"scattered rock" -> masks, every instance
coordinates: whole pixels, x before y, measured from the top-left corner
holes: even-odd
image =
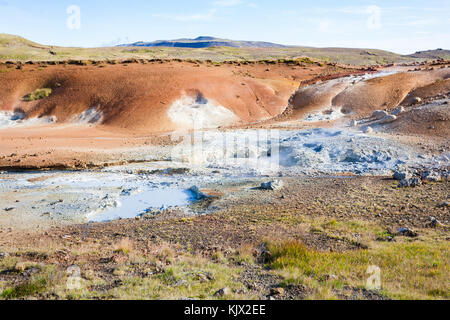
[[[259,246],[258,251],[258,262],[264,264],[270,262],[272,259],[272,255],[267,246],[265,243],[263,243]]]
[[[412,237],[417,237],[418,235],[418,233],[413,231],[410,229],[406,227],[405,228],[401,228],[397,231],[397,235],[401,236]]]
[[[441,175],[437,172],[433,171],[426,171],[421,174],[421,176],[422,180],[430,182],[438,182],[442,180],[442,179]]]
[[[22,274],[22,276],[29,277],[30,277],[40,272],[40,269],[38,268],[33,267],[26,269]]]
[[[334,280],[338,280],[338,276],[337,276],[333,274],[327,274],[324,276],[324,280],[327,281]]]
[[[411,174],[409,172],[405,171],[395,171],[393,175],[393,179],[400,181],[411,178]]]
[[[221,297],[226,296],[231,294],[231,289],[227,287],[226,287],[224,288],[223,288],[217,291],[214,295],[214,296],[218,296]]]
[[[261,183],[261,184],[260,188],[264,190],[270,190],[275,191],[280,189],[283,188],[283,181],[279,180],[275,180],[273,181],[268,182],[264,183]]]
[[[373,112],[371,117],[377,119],[375,120],[380,120],[389,115],[386,111],[380,110],[376,110]]]
[[[397,120],[397,116],[393,115],[387,115],[381,119],[380,122],[381,124],[385,124],[393,122]]]
[[[364,128],[363,131],[364,133],[369,134],[374,132],[372,131],[374,131],[372,127],[368,126]]]
[[[422,98],[418,97],[414,97],[412,100],[412,101],[414,104],[418,104],[422,102]]]
[[[397,116],[405,112],[405,108],[402,106],[400,106],[394,110],[391,114],[392,115]]]
[[[400,181],[398,186],[401,187],[415,187],[421,185],[422,185],[422,180],[421,182],[420,178],[410,178],[408,179],[404,179]]]
[[[450,207],[450,203],[449,201],[445,201],[437,207],[442,208],[446,208]]]
[[[143,213],[138,216],[142,219],[149,220],[150,220],[154,218],[158,215],[162,213],[161,210],[153,209],[154,208],[149,208]]]
[[[439,226],[443,227],[444,225],[438,220],[434,217],[430,216],[429,219],[430,220],[426,223],[426,227],[434,228],[438,226]]]
[[[273,296],[280,296],[284,295],[285,291],[284,288],[278,287],[276,288],[271,288],[270,291],[270,295]]]
[[[5,259],[3,258],[9,257],[9,253],[4,252],[0,252],[0,260]]]
[[[209,198],[209,196],[200,191],[198,187],[197,186],[193,186],[187,190],[190,192],[191,192],[195,200],[201,200]]]

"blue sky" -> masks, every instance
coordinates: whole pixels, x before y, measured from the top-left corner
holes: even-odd
[[[446,0],[382,0],[378,1],[322,0],[309,1],[293,0],[201,0],[195,1],[169,0],[165,1],[143,0],[129,0],[125,1],[109,0],[39,0],[0,0],[0,33],[16,34],[40,43],[67,46],[93,47],[140,41],[147,41],[208,35],[239,40],[261,40],[285,44],[322,47],[352,47],[379,48],[401,53],[410,53],[420,50],[442,48],[450,49],[450,1]],[[80,10],[79,17],[76,11],[67,11],[71,5]]]

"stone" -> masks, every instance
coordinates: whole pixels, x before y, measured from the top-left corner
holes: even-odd
[[[3,258],[9,257],[9,253],[4,252],[0,252],[0,260],[5,259]]]
[[[418,104],[422,102],[422,98],[418,97],[414,97],[412,101],[414,104]]]
[[[358,121],[357,120],[353,120],[350,122],[350,126],[353,127],[357,126],[358,125]]]
[[[374,131],[372,127],[368,126],[364,128],[363,131],[365,134],[369,134],[374,132],[372,131]]]
[[[397,233],[400,236],[413,237],[417,237],[418,235],[418,233],[413,231],[410,229],[406,227],[404,228],[400,228]]]
[[[434,217],[430,216],[429,219],[430,220],[426,223],[426,227],[434,228],[438,226],[444,226],[439,220]]]
[[[405,108],[402,106],[400,106],[394,110],[391,114],[392,115],[397,116],[405,112]]]
[[[213,295],[215,296],[217,296],[221,297],[226,296],[231,294],[231,289],[227,287],[220,289]]]
[[[209,198],[209,196],[200,191],[198,187],[196,186],[192,186],[192,187],[188,189],[192,194],[195,200],[201,200]]]
[[[438,206],[438,207],[442,208],[446,208],[450,207],[450,202],[448,201],[444,201],[443,203]]]
[[[15,208],[13,207],[10,207],[3,209],[7,212],[13,211]]]
[[[338,280],[338,276],[337,276],[333,274],[326,274],[324,277],[324,278],[326,281],[330,281],[331,279],[331,281]]]
[[[438,182],[442,180],[442,179],[441,175],[437,172],[433,171],[426,171],[421,174],[421,176],[422,180],[430,182]]]
[[[370,117],[377,119],[375,120],[380,120],[389,115],[386,111],[382,110],[375,110],[372,114],[372,116]]]
[[[387,124],[393,122],[397,120],[397,116],[393,115],[387,115],[381,119],[380,122],[382,124]]]
[[[393,179],[400,181],[411,178],[411,174],[409,172],[405,171],[395,171],[393,175]]]
[[[139,218],[146,219],[144,220],[149,220],[153,219],[158,215],[162,213],[160,210],[158,210],[150,208],[151,209],[148,209],[143,213],[139,215]]]
[[[261,184],[260,188],[264,190],[270,190],[274,191],[283,188],[283,181],[279,180],[276,180],[268,182],[264,183],[261,183]]]
[[[404,179],[400,181],[398,186],[401,187],[415,187],[421,185],[422,185],[422,180],[421,182],[420,178],[410,178],[408,179]]]
[[[284,288],[278,287],[276,288],[271,288],[270,291],[270,295],[273,296],[279,296],[284,295],[285,291]]]

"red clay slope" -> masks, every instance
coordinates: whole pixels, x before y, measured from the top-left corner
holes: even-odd
[[[384,77],[376,78],[354,84],[348,83],[337,83],[333,85],[327,84],[320,86],[315,86],[305,89],[300,88],[291,100],[293,111],[291,119],[300,119],[311,111],[332,106],[336,108],[340,108],[344,113],[353,114],[356,118],[369,116],[375,109],[391,110],[399,105],[403,103],[407,106],[409,100],[417,96],[424,97],[436,95],[447,90],[448,84],[446,80],[450,77],[450,68],[444,68],[435,70],[412,72],[403,72]]]
[[[230,110],[244,123],[252,122],[276,116],[283,112],[288,104],[289,98],[298,87],[300,81],[309,80],[318,76],[346,72],[354,72],[355,70],[331,66],[319,66],[315,64],[304,66],[295,66],[279,63],[272,65],[261,63],[244,65],[232,64],[223,64],[219,66],[210,63],[172,62],[153,62],[145,64],[136,63],[108,65],[110,64],[81,66],[71,65],[41,66],[25,64],[21,70],[10,68],[0,74],[0,96],[2,101],[0,109],[4,110],[23,109],[29,117],[56,116],[58,123],[70,121],[87,109],[94,107],[104,115],[103,124],[108,127],[122,128],[152,132],[169,131],[178,128],[166,115],[172,103],[188,92],[199,92],[205,97],[214,101]],[[53,88],[53,93],[48,97],[39,101],[29,102],[23,101],[23,97],[38,88]]]

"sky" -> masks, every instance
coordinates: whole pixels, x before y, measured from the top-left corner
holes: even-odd
[[[238,40],[254,40],[274,42],[282,44],[319,47],[349,47],[382,49],[405,54],[423,50],[441,48],[450,49],[450,0],[381,0],[377,1],[323,0],[270,0],[129,0],[123,1],[113,0],[0,0],[0,33],[16,34],[42,44],[65,46],[90,47],[108,46],[139,41],[148,41],[209,36]]]

